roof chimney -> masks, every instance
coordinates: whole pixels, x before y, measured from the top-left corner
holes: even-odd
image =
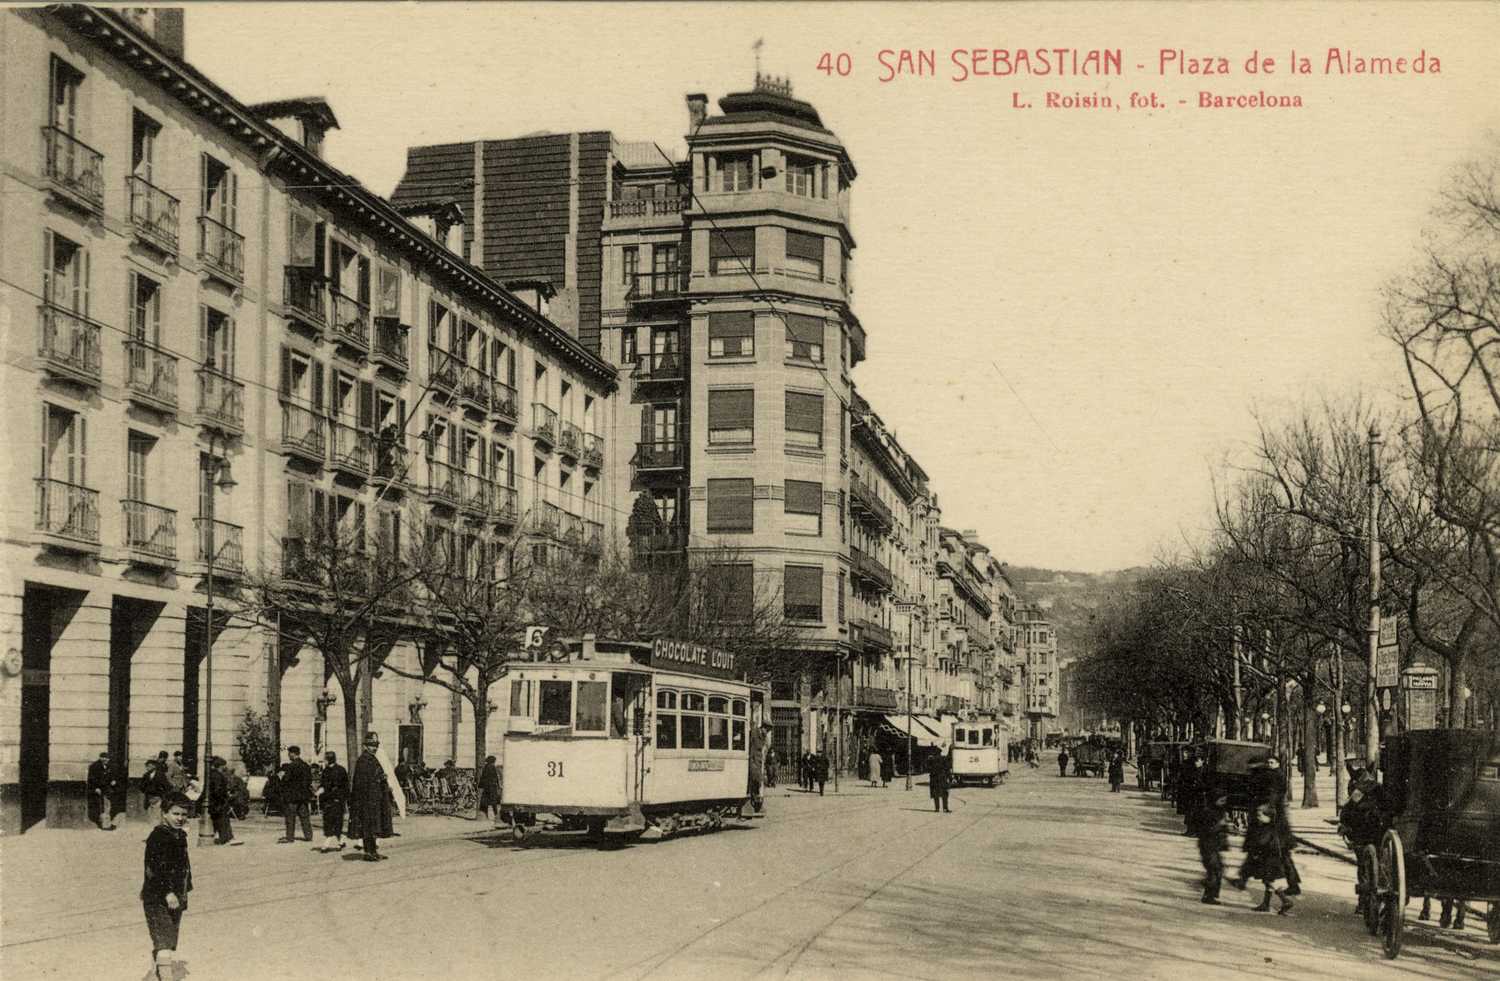
[[[689,115],[689,131],[694,133],[706,118],[708,101],[706,94],[694,93],[686,96]]]

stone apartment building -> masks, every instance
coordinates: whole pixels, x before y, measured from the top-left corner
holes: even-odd
[[[80,821],[85,767],[105,748],[137,775],[144,756],[179,748],[196,760],[211,716],[213,752],[235,757],[235,730],[247,706],[278,717],[281,742],[345,749],[324,732],[336,694],[318,657],[235,615],[237,583],[260,568],[286,567],[310,527],[354,529],[374,547],[397,548],[416,523],[443,543],[457,576],[491,579],[506,545],[522,538],[528,551],[595,547],[622,528],[609,507],[615,370],[547,317],[548,283],[520,281],[512,293],[461,255],[468,228],[452,203],[396,208],[322,160],[322,143],[338,120],[319,98],[245,106],[185,61],[181,10],[109,10],[66,5],[6,12],[0,19],[7,131],[0,203],[0,293],[10,326],[0,382],[13,408],[5,514],[3,612],[10,653],[0,685],[0,792],[5,829]],[[462,705],[434,688],[387,676],[362,684],[360,718],[395,746],[431,757],[462,754],[472,737]]]
[[[1015,629],[1017,640],[1017,654],[1023,667],[1022,685],[1025,693],[1025,714],[1028,738],[1040,741],[1058,729],[1057,720],[1059,712],[1059,673],[1057,643],[1055,631],[1043,608],[1034,603],[1025,603],[1017,607]]]

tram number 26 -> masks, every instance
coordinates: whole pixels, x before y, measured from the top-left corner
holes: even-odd
[[[548,761],[546,767],[548,777],[553,778],[564,778],[564,761]]]

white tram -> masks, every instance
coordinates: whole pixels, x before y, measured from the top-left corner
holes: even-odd
[[[994,721],[980,720],[976,721],[954,721],[951,731],[951,777],[953,784],[959,785],[965,782],[979,782],[988,787],[1004,781],[1009,772],[1008,749],[1008,730]]]
[[[731,653],[669,640],[648,644],[582,640],[548,660],[521,663],[512,668],[512,726],[504,741],[501,810],[509,814],[515,838],[521,839],[542,814],[558,820],[564,829],[586,829],[595,835],[607,832],[665,834],[694,828],[716,829],[748,801],[750,746],[765,746],[753,730],[768,718],[765,689],[746,684]]]

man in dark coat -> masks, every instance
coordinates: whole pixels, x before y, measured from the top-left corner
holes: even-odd
[[[1067,773],[1067,768],[1069,760],[1069,755],[1066,748],[1061,748],[1057,758],[1061,777],[1066,777]]]
[[[929,767],[929,790],[934,806],[934,811],[949,812],[948,799],[951,776],[951,765],[948,746],[944,744],[937,755],[933,757]]]
[[[285,821],[285,836],[279,843],[289,843],[295,841],[296,818],[300,818],[304,839],[309,842],[313,839],[310,815],[310,802],[313,796],[311,768],[300,757],[300,747],[291,745],[287,750],[289,759],[278,770],[278,790]]]
[[[343,838],[345,810],[349,794],[349,776],[346,768],[338,764],[336,752],[330,751],[325,754],[325,764],[321,772],[318,792],[322,817],[324,840],[321,847],[324,851],[341,850],[346,846]]]
[[[111,763],[110,755],[107,751],[100,753],[98,759],[89,765],[87,772],[88,811],[90,819],[102,830],[113,831],[113,801],[118,781]]]
[[[232,829],[231,813],[230,784],[227,761],[218,757],[213,757],[208,761],[207,784],[207,807],[215,832],[215,844],[221,845],[236,844]]]
[[[1206,778],[1203,769],[1206,761],[1200,756],[1195,755],[1185,763],[1178,776],[1176,791],[1176,806],[1178,813],[1184,816],[1185,834],[1192,836],[1196,822],[1195,814],[1202,809]]]
[[[351,837],[357,834],[361,837],[365,861],[377,861],[385,857],[378,853],[377,838],[383,825],[388,789],[385,771],[376,755],[379,745],[378,735],[372,732],[365,735],[364,750],[357,761],[353,774],[349,804]]]
[[[1291,896],[1300,895],[1300,876],[1292,857],[1292,849],[1296,846],[1285,805],[1287,788],[1284,776],[1280,771],[1280,761],[1274,754],[1252,768],[1250,780],[1250,788],[1253,804],[1267,808],[1273,817],[1272,825],[1282,850],[1282,866],[1287,882],[1287,894]]]
[[[480,814],[489,816],[493,823],[499,824],[498,804],[500,795],[500,779],[495,756],[489,754],[481,771],[478,783],[479,799],[478,809]]]

